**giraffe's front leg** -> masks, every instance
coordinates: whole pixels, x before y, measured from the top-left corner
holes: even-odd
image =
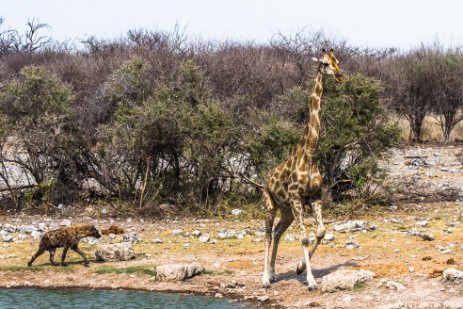
[[[314,244],[313,248],[311,248],[310,253],[311,257],[312,256],[318,244],[323,238],[325,234],[325,229],[322,216],[322,204],[321,200],[316,200],[311,203],[311,204],[313,212],[313,215],[316,221],[317,228],[316,231],[316,236],[317,240]]]
[[[282,214],[280,220],[276,226],[276,227],[274,231],[273,244],[273,248],[270,263],[270,281],[274,283],[276,279],[275,274],[275,267],[277,255],[278,247],[281,238],[284,233],[292,223],[294,219],[293,216],[292,212],[282,212]]]
[[[270,248],[272,241],[272,232],[274,221],[276,214],[275,208],[273,206],[273,202],[270,197],[269,193],[264,189],[265,207],[266,207],[265,212],[265,246],[264,267],[264,271],[262,279],[262,288],[269,288],[271,279],[273,279],[274,275],[274,268],[271,269],[269,255],[270,257]]]

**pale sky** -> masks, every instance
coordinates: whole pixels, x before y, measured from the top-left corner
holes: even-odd
[[[430,43],[438,39],[440,43],[448,47],[463,45],[463,0],[327,0],[323,1],[301,0],[142,0],[0,0],[0,15],[5,21],[0,31],[12,28],[24,32],[26,20],[34,18],[53,27],[46,34],[59,41],[70,39],[84,39],[93,35],[99,38],[116,38],[126,34],[128,30],[143,28],[149,30],[172,31],[177,23],[190,36],[206,39],[219,40],[253,41],[259,43],[268,42],[278,31],[289,36],[303,29],[311,32],[322,29],[333,38],[347,41],[351,45],[362,47],[397,47],[404,50],[418,46],[422,43]]]

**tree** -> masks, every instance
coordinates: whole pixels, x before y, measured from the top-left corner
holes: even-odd
[[[4,55],[12,53],[23,52],[33,52],[44,48],[50,45],[51,41],[51,38],[45,35],[41,35],[42,30],[51,28],[48,24],[38,22],[34,19],[27,21],[26,25],[27,29],[24,34],[20,34],[17,29],[11,29],[0,31],[0,55]],[[0,28],[5,20],[0,17]]]
[[[440,104],[441,87],[440,76],[436,69],[438,67],[436,55],[438,51],[423,46],[406,56],[395,58],[391,64],[391,68],[394,77],[390,79],[393,90],[393,98],[392,106],[397,113],[407,119],[410,125],[410,133],[409,140],[415,140],[422,143],[423,132],[422,130],[425,117],[431,114],[434,106]]]
[[[439,120],[443,134],[445,143],[449,141],[451,131],[454,129],[457,124],[463,120],[463,116],[460,112],[463,105],[463,80],[461,77],[463,74],[463,58],[461,54],[454,52],[448,52],[444,54],[436,55],[436,64],[435,68],[439,81],[433,88],[435,91],[436,103],[433,107],[433,110]]]
[[[321,171],[324,177],[324,184],[329,198],[338,199],[349,189],[354,189],[358,192],[368,189],[369,182],[378,172],[377,160],[380,153],[396,144],[399,140],[400,130],[387,116],[382,99],[383,87],[380,82],[360,75],[355,75],[346,79],[341,85],[330,80],[326,80],[326,90],[324,94],[322,106],[322,127],[318,157]]]
[[[36,188],[32,196],[40,203],[45,197],[47,202],[63,202],[66,197],[66,192],[53,191],[63,184],[69,186],[72,180],[69,174],[70,157],[74,151],[72,135],[68,133],[70,128],[68,120],[70,106],[73,101],[74,96],[70,86],[61,82],[58,78],[48,73],[42,68],[30,66],[22,70],[19,78],[0,84],[0,110],[4,120],[3,124],[4,132],[2,145],[6,147],[5,138],[13,138],[13,145],[9,145],[13,150],[8,153],[3,148],[0,157],[2,163],[12,163],[21,167],[32,178],[29,182],[29,186]]]

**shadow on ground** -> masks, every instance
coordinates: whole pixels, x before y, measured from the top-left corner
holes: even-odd
[[[354,267],[359,266],[355,263],[349,262],[345,262],[347,263],[333,265],[329,267],[325,268],[317,269],[312,269],[313,274],[316,279],[321,278],[333,272],[342,267]],[[301,273],[303,274],[297,275],[296,270],[296,264],[293,271],[289,271],[285,273],[283,273],[277,274],[277,278],[275,282],[294,280],[297,280],[303,284],[306,284],[306,272]]]

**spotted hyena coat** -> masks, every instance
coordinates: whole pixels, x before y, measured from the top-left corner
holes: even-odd
[[[35,259],[41,255],[48,249],[50,256],[50,261],[52,265],[59,265],[54,262],[54,257],[56,248],[64,247],[61,259],[61,265],[64,266],[64,262],[68,250],[71,249],[81,255],[86,265],[89,263],[84,253],[78,249],[78,244],[81,239],[87,237],[91,237],[100,238],[101,236],[100,232],[91,224],[80,224],[47,232],[43,235],[40,242],[38,251],[34,254],[28,264],[28,266],[31,266]]]

